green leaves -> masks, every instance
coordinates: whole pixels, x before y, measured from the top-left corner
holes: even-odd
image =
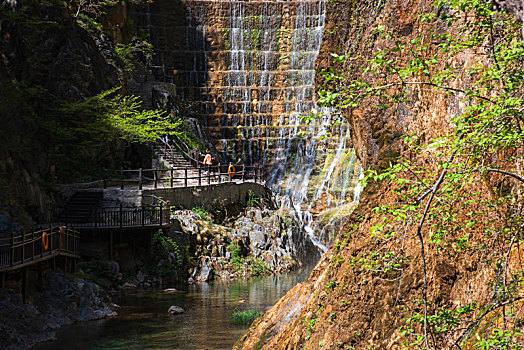
[[[350,262],[382,278],[390,278],[394,272],[401,271],[405,260],[403,248],[406,240],[416,232],[428,250],[428,257],[441,256],[452,261],[472,259],[486,265],[510,259],[512,242],[522,242],[522,225],[524,221],[522,210],[522,163],[524,159],[524,89],[524,43],[521,38],[521,24],[508,14],[494,10],[489,2],[484,0],[438,0],[433,3],[434,9],[421,17],[412,34],[398,34],[380,26],[371,32],[375,36],[361,46],[372,48],[371,53],[333,54],[335,65],[323,74],[327,89],[320,92],[320,103],[341,108],[362,108],[364,115],[374,108],[386,109],[384,120],[399,117],[398,110],[411,107],[416,118],[430,118],[436,120],[441,132],[435,130],[405,136],[400,155],[379,159],[379,167],[365,171],[365,183],[379,182],[389,202],[375,208],[371,214],[373,222],[368,234],[372,251],[353,258]],[[430,300],[423,305],[429,311],[427,317],[417,311],[413,312],[400,332],[406,339],[406,348],[420,348],[431,341],[438,348],[448,348],[476,313],[487,312],[491,304],[481,311],[474,303],[458,307],[435,307]],[[515,326],[512,331],[502,331],[494,327],[482,332],[483,326],[477,326],[476,342],[473,336],[468,341],[472,348],[516,348],[515,338],[520,334]],[[522,287],[522,279],[516,277],[509,283],[498,281],[496,294],[505,296]],[[442,100],[442,108],[432,106],[432,98]],[[423,324],[433,335],[431,340],[421,331]],[[376,141],[389,137],[373,130]],[[500,280],[504,272],[500,268],[492,273]],[[514,318],[507,324],[518,325],[518,318]],[[521,267],[515,267],[520,277],[524,272]],[[481,285],[480,290],[491,290],[489,286]],[[340,251],[342,243],[334,245]]]
[[[137,142],[141,143],[152,142],[165,135],[171,135],[180,133],[177,129],[183,124],[181,119],[173,119],[170,115],[163,111],[157,110],[143,110],[137,96],[125,96],[118,94],[120,87],[116,87],[102,92],[79,103],[69,104],[63,106],[59,109],[59,113],[63,116],[69,116],[71,119],[76,118],[85,118],[94,119],[95,122],[76,128],[74,132],[102,133],[106,134],[112,131],[118,133],[119,137],[129,142]]]

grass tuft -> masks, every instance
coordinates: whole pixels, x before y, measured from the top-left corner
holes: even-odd
[[[257,318],[262,315],[262,312],[261,312],[254,310],[242,310],[244,311],[235,312],[232,314],[231,321],[232,324],[243,325],[249,325]]]

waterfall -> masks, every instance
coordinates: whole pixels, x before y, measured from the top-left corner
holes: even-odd
[[[266,170],[266,183],[283,204],[293,209],[319,248],[325,250],[330,240],[316,237],[321,230],[315,223],[317,217],[326,211],[352,203],[347,197],[358,200],[359,187],[354,183],[359,175],[355,156],[349,147],[349,126],[338,116],[336,111],[317,107],[314,94],[315,62],[321,45],[326,13],[326,0],[259,0],[237,1],[213,0],[155,0],[151,6],[151,16],[148,28],[156,51],[155,64],[162,67],[165,76],[156,75],[157,79],[167,79],[176,85],[178,95],[189,102],[185,112],[200,120],[215,143],[215,148],[223,163],[262,164]],[[313,114],[318,117],[306,123],[303,117]]]

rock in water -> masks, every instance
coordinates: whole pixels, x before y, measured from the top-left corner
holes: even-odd
[[[178,306],[173,305],[169,307],[168,312],[168,313],[172,315],[181,314],[185,312],[184,309]]]
[[[129,282],[125,282],[122,286],[122,289],[133,289],[138,287],[134,284]]]
[[[178,291],[177,289],[173,288],[168,288],[164,289],[164,292],[167,293],[174,293]]]

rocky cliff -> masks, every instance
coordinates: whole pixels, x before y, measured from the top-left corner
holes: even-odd
[[[99,177],[102,167],[120,167],[124,158],[131,159],[130,150],[111,130],[108,126],[100,125],[96,111],[81,110],[77,104],[105,90],[124,85],[126,77],[122,69],[122,58],[115,53],[115,39],[128,41],[133,29],[133,21],[126,4],[104,4],[104,9],[97,3],[97,16],[88,17],[83,11],[77,12],[74,4],[25,0],[9,2],[10,6],[0,6],[0,114],[2,147],[0,147],[0,214],[8,215],[18,224],[27,226],[32,222],[44,223],[56,219],[57,200],[53,187],[55,183],[75,182]]]
[[[317,63],[318,70],[331,68],[346,75],[345,87],[337,86],[317,75],[317,87],[345,88],[348,99],[356,98],[358,87],[370,87],[365,96],[344,110],[351,127],[351,137],[358,157],[366,169],[373,171],[358,206],[333,244],[304,283],[298,285],[262,316],[236,344],[237,349],[345,349],[496,348],[503,345],[511,349],[521,347],[521,264],[522,252],[517,244],[522,234],[522,131],[515,125],[516,142],[509,147],[479,155],[477,164],[467,157],[480,149],[480,138],[468,146],[468,156],[458,151],[444,152],[433,142],[444,142],[463,122],[467,125],[485,110],[470,113],[475,98],[487,99],[494,104],[498,94],[492,90],[508,87],[499,82],[469,101],[466,93],[476,82],[472,67],[477,67],[477,72],[507,62],[492,54],[508,35],[520,32],[520,25],[503,13],[495,13],[483,2],[461,2],[456,8],[449,1],[433,6],[426,1],[343,1],[329,1],[323,44]],[[479,21],[492,32],[479,40],[471,41],[452,52],[439,49],[444,37],[471,38]],[[432,77],[448,69],[456,73],[446,81],[446,89],[434,89]],[[491,127],[485,124],[458,133],[454,141],[460,145],[475,130]],[[474,170],[448,170],[449,163],[464,165],[457,158],[468,159]],[[415,83],[406,72],[411,71],[416,61],[428,70],[421,70]],[[516,175],[507,177],[499,172],[480,172],[481,163]],[[420,180],[426,184],[417,195],[406,196]],[[496,142],[498,129],[494,128],[486,138],[486,144]],[[332,62],[331,51],[349,57]],[[520,100],[522,84],[511,95]],[[394,86],[402,86],[404,94],[399,99]],[[406,144],[405,135],[414,135],[415,143]],[[396,179],[402,172],[409,180],[404,183]],[[517,126],[522,116],[519,111],[512,121]],[[496,25],[505,22],[505,29],[512,28],[508,33]],[[466,114],[471,118],[465,121],[457,116]],[[522,70],[522,61],[511,69]],[[381,68],[393,68],[392,61],[397,62],[398,70]],[[447,192],[440,187],[443,183],[451,189]],[[433,206],[442,206],[440,211],[432,211]],[[381,171],[388,174],[386,180],[380,176]],[[504,122],[493,123],[501,129]],[[467,179],[459,176],[468,171]],[[374,89],[382,85],[390,88]],[[391,209],[402,207],[405,211]]]

